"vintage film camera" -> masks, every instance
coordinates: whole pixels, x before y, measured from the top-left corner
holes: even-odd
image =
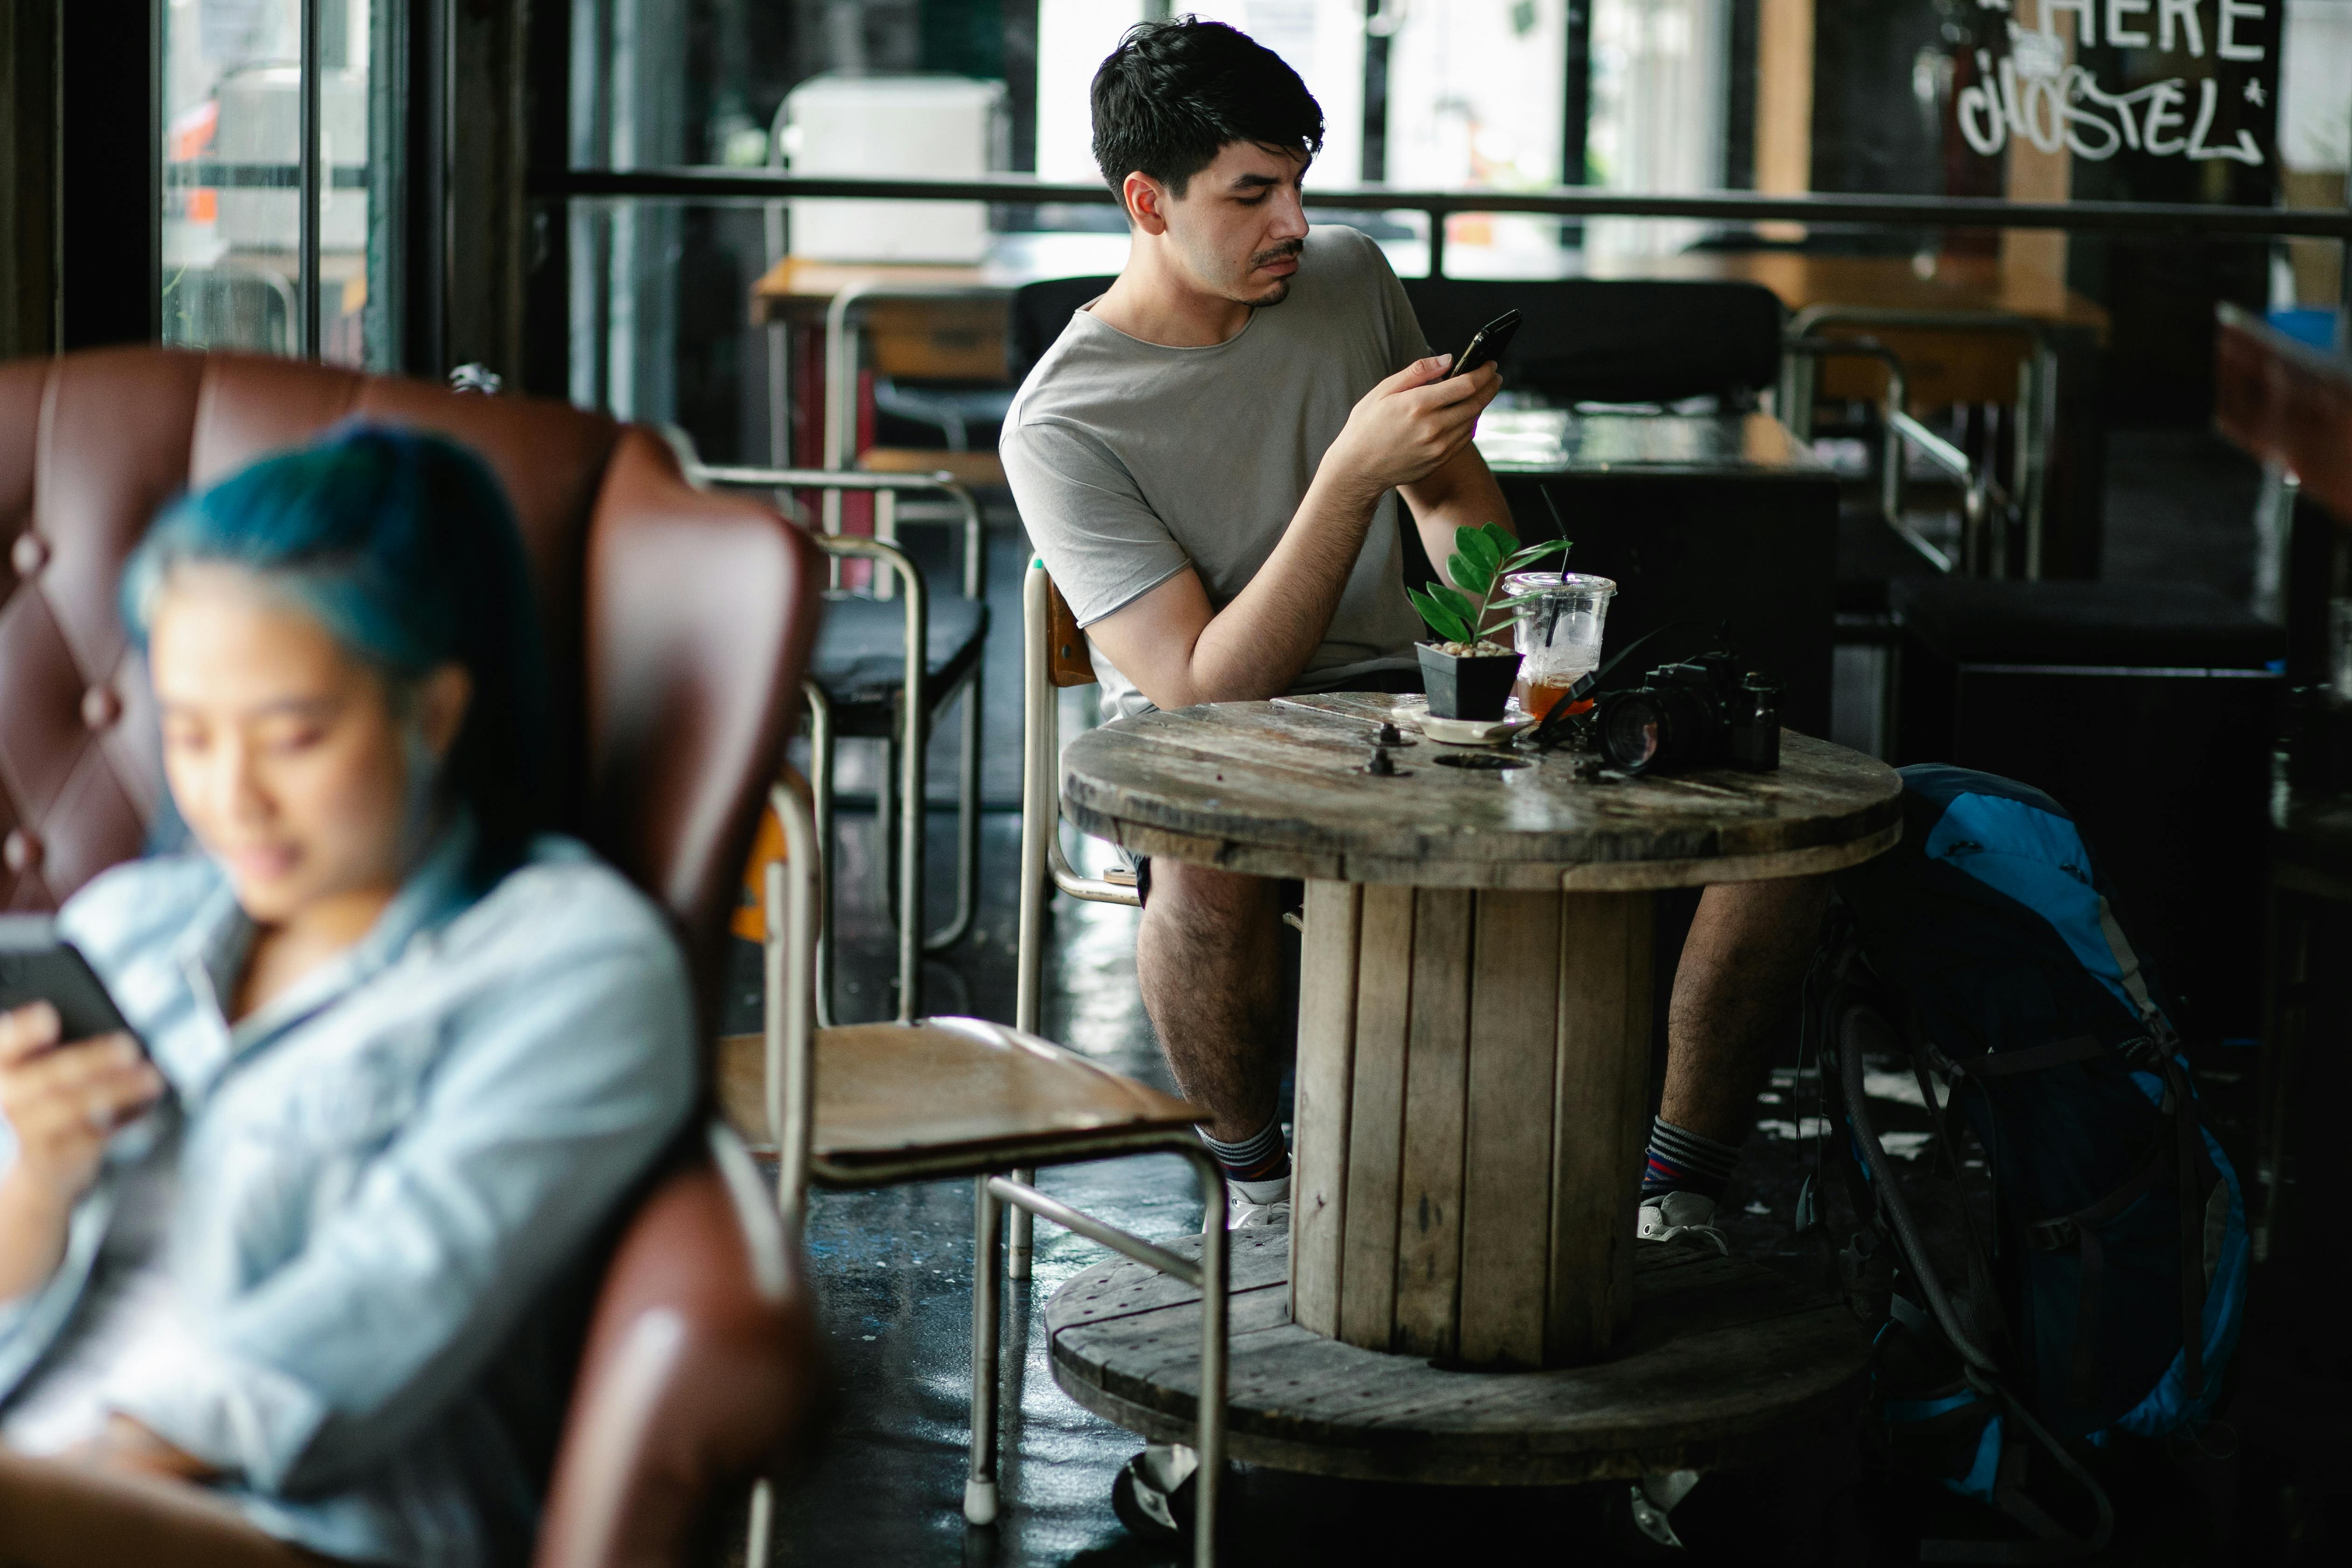
[[[1744,661],[1729,651],[1719,650],[1650,670],[1642,685],[1608,693],[1599,700],[1593,723],[1599,746],[1609,766],[1627,774],[1727,765],[1759,772],[1777,770],[1780,759],[1780,685],[1742,666]]]

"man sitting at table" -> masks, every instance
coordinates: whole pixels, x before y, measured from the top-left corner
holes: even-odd
[[[1129,263],[1109,290],[1079,310],[1024,384],[1004,424],[1001,453],[1032,540],[1090,640],[1106,717],[1300,692],[1417,690],[1417,617],[1403,595],[1399,493],[1433,561],[1446,560],[1455,527],[1510,520],[1502,494],[1470,439],[1500,380],[1492,366],[1449,380],[1449,357],[1430,354],[1404,291],[1374,242],[1352,228],[1307,224],[1300,186],[1324,131],[1318,105],[1283,60],[1229,26],[1189,20],[1136,26],[1099,68],[1092,88],[1096,159],[1126,210],[1132,235]],[[1280,883],[1163,860],[1136,866],[1145,906],[1136,958],[1144,1003],[1183,1092],[1213,1112],[1205,1141],[1227,1170],[1235,1226],[1288,1223],[1290,1158],[1276,1110],[1285,1041]],[[1756,1048],[1801,975],[1826,894],[1816,883],[1709,889],[1686,947],[1669,1019],[1674,1058],[1644,1184],[1642,1234],[1723,1245],[1708,1222],[1746,1129],[1765,1063]]]

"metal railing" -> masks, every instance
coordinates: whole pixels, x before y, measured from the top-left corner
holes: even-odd
[[[2352,251],[2352,209],[2311,209],[2102,201],[2016,203],[1997,198],[1823,194],[1777,196],[1734,191],[1659,195],[1568,185],[1532,190],[1423,190],[1368,186],[1313,189],[1309,206],[1325,211],[1419,211],[1429,218],[1430,277],[1444,276],[1444,216],[1465,212],[1538,214],[1566,218],[1643,217],[1753,224],[1865,225],[1913,228],[2037,229],[2208,239],[2302,237],[2334,238]],[[880,179],[725,168],[666,167],[628,170],[576,169],[541,174],[530,183],[529,195],[542,201],[669,200],[698,203],[767,203],[792,197],[853,197],[1027,204],[1115,204],[1115,195],[1101,183],[1058,183],[1013,174],[952,179]]]
[[[2024,575],[2040,578],[2049,449],[2054,437],[2056,357],[2050,331],[2032,319],[1999,313],[1959,313],[1823,306],[1798,312],[1783,342],[1784,358],[1778,402],[1800,441],[1812,437],[1818,363],[1833,358],[1866,358],[1885,365],[1888,384],[1880,416],[1882,436],[1880,509],[1886,523],[1939,571],[2001,576],[2009,570],[2011,523],[2022,523]],[[1977,460],[1909,414],[1908,371],[1900,356],[1874,336],[1819,336],[1822,328],[1855,325],[2008,332],[2029,339],[2032,347],[2021,368],[2014,476],[2008,489],[1992,474],[1992,452]],[[1913,448],[1962,489],[1962,530],[1958,561],[1918,532],[1906,516],[1906,451]]]

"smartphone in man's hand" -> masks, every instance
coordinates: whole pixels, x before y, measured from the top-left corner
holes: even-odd
[[[0,916],[0,1014],[45,1000],[60,1014],[60,1041],[74,1042],[119,1032],[131,1033],[103,983],[79,951],[57,932],[55,921],[46,916]]]
[[[1521,313],[1513,309],[1479,328],[1465,349],[1456,356],[1446,379],[1465,375],[1487,363],[1498,361],[1510,343],[1521,323]]]

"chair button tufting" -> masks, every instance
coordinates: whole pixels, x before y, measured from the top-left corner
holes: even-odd
[[[104,686],[94,686],[85,691],[80,703],[80,714],[86,728],[93,731],[102,731],[113,725],[121,716],[121,700],[111,689]]]
[[[37,535],[30,531],[19,534],[11,546],[10,562],[18,577],[30,577],[37,574],[49,560],[48,545]]]
[[[43,860],[43,848],[38,839],[22,828],[11,830],[0,843],[0,858],[11,872],[22,875],[37,870]]]

